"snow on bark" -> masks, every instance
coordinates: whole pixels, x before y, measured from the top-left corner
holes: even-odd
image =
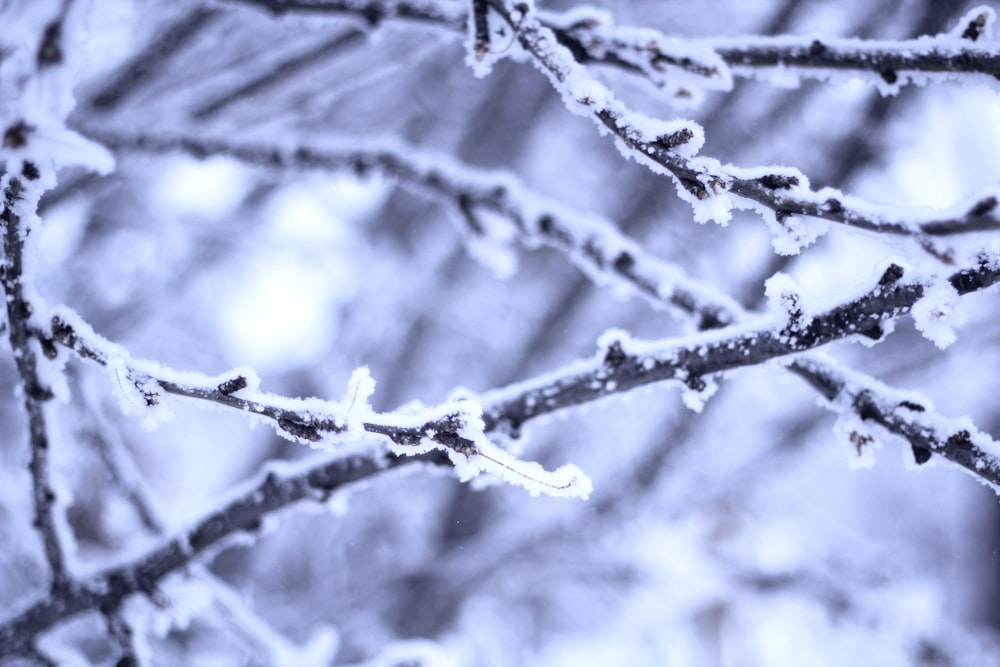
[[[571,463],[549,473],[535,463],[520,461],[492,443],[486,435],[479,404],[465,399],[428,408],[413,406],[391,413],[376,413],[368,402],[376,385],[365,366],[354,371],[341,402],[314,398],[292,398],[259,391],[259,381],[254,371],[241,369],[214,376],[175,370],[155,362],[131,358],[123,348],[100,337],[77,314],[67,308],[59,308],[52,319],[53,339],[85,358],[106,367],[127,414],[140,413],[145,427],[152,428],[171,414],[163,405],[164,395],[171,394],[240,410],[255,420],[265,420],[283,438],[333,452],[370,434],[382,435],[391,442],[391,450],[402,456],[417,456],[437,449],[447,454],[464,482],[485,471],[529,491],[533,496],[542,493],[553,496],[586,498],[591,492],[590,479]]]
[[[923,335],[940,349],[945,349],[957,339],[954,329],[964,323],[966,315],[960,303],[960,295],[948,280],[940,279],[934,281],[924,290],[924,294],[913,306],[911,312],[915,326]]]
[[[736,38],[697,40],[697,44],[714,51],[732,68],[733,75],[757,79],[777,87],[797,87],[804,78],[836,83],[859,79],[885,95],[896,95],[903,86],[953,81],[969,85],[996,84],[995,75],[1000,72],[1000,58],[993,43],[992,28],[995,22],[995,11],[987,5],[969,10],[950,31],[941,34],[921,36],[911,40],[891,41],[832,38],[820,35]]]

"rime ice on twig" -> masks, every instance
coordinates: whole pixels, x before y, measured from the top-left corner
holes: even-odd
[[[591,489],[590,480],[576,466],[568,465],[549,473],[536,464],[520,461],[492,444],[486,436],[479,405],[470,401],[458,401],[435,407],[383,414],[373,411],[368,401],[375,387],[366,367],[355,370],[343,400],[339,402],[314,398],[296,399],[260,392],[256,375],[249,369],[239,369],[216,377],[177,371],[152,362],[132,359],[124,349],[101,338],[77,315],[67,309],[59,309],[51,322],[52,340],[109,369],[112,382],[121,391],[123,407],[147,413],[163,410],[163,393],[216,403],[265,420],[281,435],[291,440],[322,449],[333,450],[366,434],[378,434],[390,440],[394,453],[406,456],[419,455],[438,448],[448,454],[462,480],[467,480],[482,472],[494,473],[507,482],[525,487],[532,494],[587,498]]]
[[[500,428],[516,433],[524,422],[541,415],[655,382],[673,381],[697,392],[704,391],[710,378],[721,373],[795,355],[843,338],[859,336],[879,341],[885,334],[883,324],[909,312],[925,295],[926,286],[923,281],[904,281],[900,269],[893,264],[870,290],[823,312],[809,312],[789,285],[774,285],[771,290],[779,307],[768,317],[723,329],[683,338],[651,342],[634,341],[623,334],[606,338],[600,344],[598,354],[590,360],[573,364],[560,371],[483,396],[487,430]],[[1000,281],[1000,264],[994,259],[983,258],[975,268],[958,271],[947,279],[955,292],[972,291],[968,286],[983,289]]]
[[[613,134],[620,152],[655,171],[673,176],[680,197],[691,204],[697,221],[728,222],[733,208],[756,210],[772,223],[771,227],[781,238],[782,228],[797,224],[792,216],[815,218],[877,233],[922,238],[931,236],[1000,229],[995,205],[984,209],[983,202],[959,204],[943,214],[934,216],[887,207],[877,207],[833,189],[811,190],[804,175],[784,168],[736,168],[707,157],[694,157],[704,141],[702,129],[692,121],[660,121],[631,110],[575,60],[573,52],[560,43],[553,31],[540,21],[530,2],[517,3],[517,11],[500,1],[491,5],[506,21],[535,66],[549,78],[571,112],[591,118],[602,132]],[[776,245],[786,255],[813,241],[822,227],[814,232],[794,231],[788,241]]]
[[[480,169],[411,146],[383,141],[353,141],[318,147],[281,147],[262,142],[232,141],[205,135],[191,134],[169,136],[127,135],[105,128],[93,128],[91,133],[113,149],[129,152],[160,153],[181,150],[195,157],[228,156],[250,165],[286,170],[352,171],[361,176],[376,172],[420,194],[434,196],[458,208],[466,228],[466,241],[477,258],[502,273],[512,263],[502,252],[511,235],[489,224],[488,215],[501,217],[513,226],[517,239],[529,247],[543,245],[564,251],[597,284],[626,284],[653,305],[671,307],[700,318],[702,328],[716,328],[733,322],[725,312],[739,310],[738,304],[721,294],[707,292],[702,284],[685,276],[679,269],[652,257],[641,245],[619,233],[612,224],[535,194],[511,173]]]
[[[1000,77],[1000,55],[991,35],[996,13],[990,7],[981,6],[968,11],[949,32],[910,40],[886,41],[787,36],[697,40],[698,44],[711,49],[731,67],[735,76],[751,77],[780,84],[806,78],[828,80],[849,77],[870,83],[885,94],[895,94],[904,85],[953,80],[969,83],[985,83],[995,85]]]
[[[968,418],[950,419],[932,412],[929,400],[911,392],[900,392],[861,374],[837,368],[821,357],[797,360],[790,370],[804,379],[825,397],[833,409],[860,420],[861,424],[876,424],[889,432],[903,437],[910,443],[914,462],[918,465],[925,464],[935,453],[957,464],[980,481],[987,483],[1000,494],[1000,444],[976,429]],[[860,456],[868,435],[855,432],[857,436],[855,443]]]
[[[66,63],[75,44],[64,36],[74,34],[80,18],[68,3],[39,3],[28,10],[3,12],[4,29],[0,39],[0,52],[13,56],[0,67],[0,87],[4,98],[0,110],[0,218],[3,238],[3,269],[1,279],[6,305],[6,329],[19,373],[28,425],[31,452],[29,464],[36,522],[52,577],[53,589],[68,585],[69,575],[53,509],[56,499],[49,469],[49,434],[46,402],[55,396],[63,382],[53,349],[39,346],[32,338],[44,305],[34,289],[34,247],[37,242],[37,204],[43,192],[54,185],[56,168],[75,164],[107,172],[113,164],[107,152],[67,129],[64,121],[74,105],[70,91],[73,77]]]
[[[681,101],[701,90],[730,90],[732,77],[755,77],[784,86],[790,77],[827,79],[845,75],[863,78],[886,92],[895,92],[901,85],[979,77],[992,82],[1000,75],[1000,56],[984,42],[991,41],[996,12],[986,5],[969,10],[948,33],[909,40],[889,41],[788,36],[691,40],[672,36],[650,28],[616,26],[610,14],[585,5],[561,13],[538,10],[537,17],[580,64],[602,65],[640,76]],[[468,2],[385,2],[381,0],[228,0],[267,9],[277,14],[288,12],[358,16],[373,26],[385,20],[406,20],[463,32],[471,19]]]
[[[340,489],[391,469],[411,467],[417,464],[440,466],[443,462],[437,451],[413,458],[374,457],[370,454],[341,456],[321,465],[314,465],[287,473],[271,471],[249,489],[204,518],[192,527],[130,563],[93,574],[76,585],[58,590],[0,625],[0,655],[23,655],[30,650],[34,637],[64,620],[82,612],[96,609],[114,612],[133,594],[152,594],[161,580],[227,541],[245,533],[260,530],[264,519],[285,508],[306,500],[324,502]]]
[[[482,171],[410,148],[392,145],[350,145],[326,149],[280,149],[263,144],[230,142],[192,135],[169,137],[122,136],[103,129],[97,135],[119,149],[155,152],[182,149],[196,156],[229,155],[244,162],[277,168],[338,170],[350,168],[363,175],[375,170],[419,192],[461,203],[470,217],[481,211],[501,215],[513,223],[520,239],[530,246],[539,243],[559,249],[599,284],[610,281],[646,298],[652,304],[682,312],[699,320],[699,329],[714,329],[745,321],[747,315],[737,303],[703,284],[686,277],[680,270],[651,255],[605,220],[589,217],[532,194],[510,174]],[[923,281],[898,284],[904,273],[891,265],[867,297],[845,303],[812,322],[815,313],[804,311],[801,301],[795,302],[793,285],[771,281],[776,304],[782,305],[778,325],[750,347],[761,351],[774,336],[780,339],[780,346],[768,354],[795,354],[821,343],[852,335],[862,341],[881,340],[892,326],[892,319],[923,299]],[[516,433],[524,420],[661,379],[676,379],[683,384],[685,400],[697,406],[710,389],[710,376],[702,387],[690,370],[684,378],[650,373],[622,384],[585,378],[582,384],[591,387],[572,400],[556,399],[555,394],[542,397],[518,396],[518,386],[526,391],[545,384],[545,378],[484,395],[487,432],[498,428]],[[986,288],[996,281],[996,263],[984,257],[977,266],[956,272],[946,279],[961,294]],[[796,170],[773,168],[756,176],[767,188],[782,189],[797,181],[801,175]],[[743,357],[723,368],[734,368],[764,360]],[[511,414],[505,414],[504,400],[524,402]],[[827,374],[836,375],[836,369],[827,362]],[[478,234],[489,228],[477,223]],[[663,341],[667,347],[684,341]],[[586,373],[586,364],[574,370]]]

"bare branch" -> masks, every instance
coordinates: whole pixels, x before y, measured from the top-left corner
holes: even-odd
[[[170,25],[142,51],[131,58],[119,68],[112,80],[95,93],[89,101],[89,106],[103,112],[109,111],[121,105],[127,98],[136,94],[149,81],[153,80],[182,48],[221,16],[221,11],[207,8],[197,8],[182,16]]]
[[[464,31],[468,15],[464,3],[448,2],[425,2],[405,0],[380,0],[356,2],[351,0],[228,0],[230,1],[255,6],[279,15],[289,12],[356,16],[362,18],[374,27],[385,20],[405,20],[447,27],[457,31]]]

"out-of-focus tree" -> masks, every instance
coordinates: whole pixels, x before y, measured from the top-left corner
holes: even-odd
[[[235,0],[183,3],[106,0],[0,0],[0,107],[4,314],[0,412],[0,659],[5,664],[728,665],[983,665],[997,662],[996,493],[1000,486],[998,313],[992,286],[1000,279],[1000,57],[992,9],[931,0],[718,2],[632,0],[599,5],[503,0]]]

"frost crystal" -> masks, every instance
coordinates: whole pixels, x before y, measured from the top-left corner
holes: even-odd
[[[916,328],[940,349],[945,349],[956,340],[954,327],[963,325],[965,318],[965,313],[960,304],[960,296],[948,280],[937,280],[925,289],[923,297],[913,307],[911,312]]]

